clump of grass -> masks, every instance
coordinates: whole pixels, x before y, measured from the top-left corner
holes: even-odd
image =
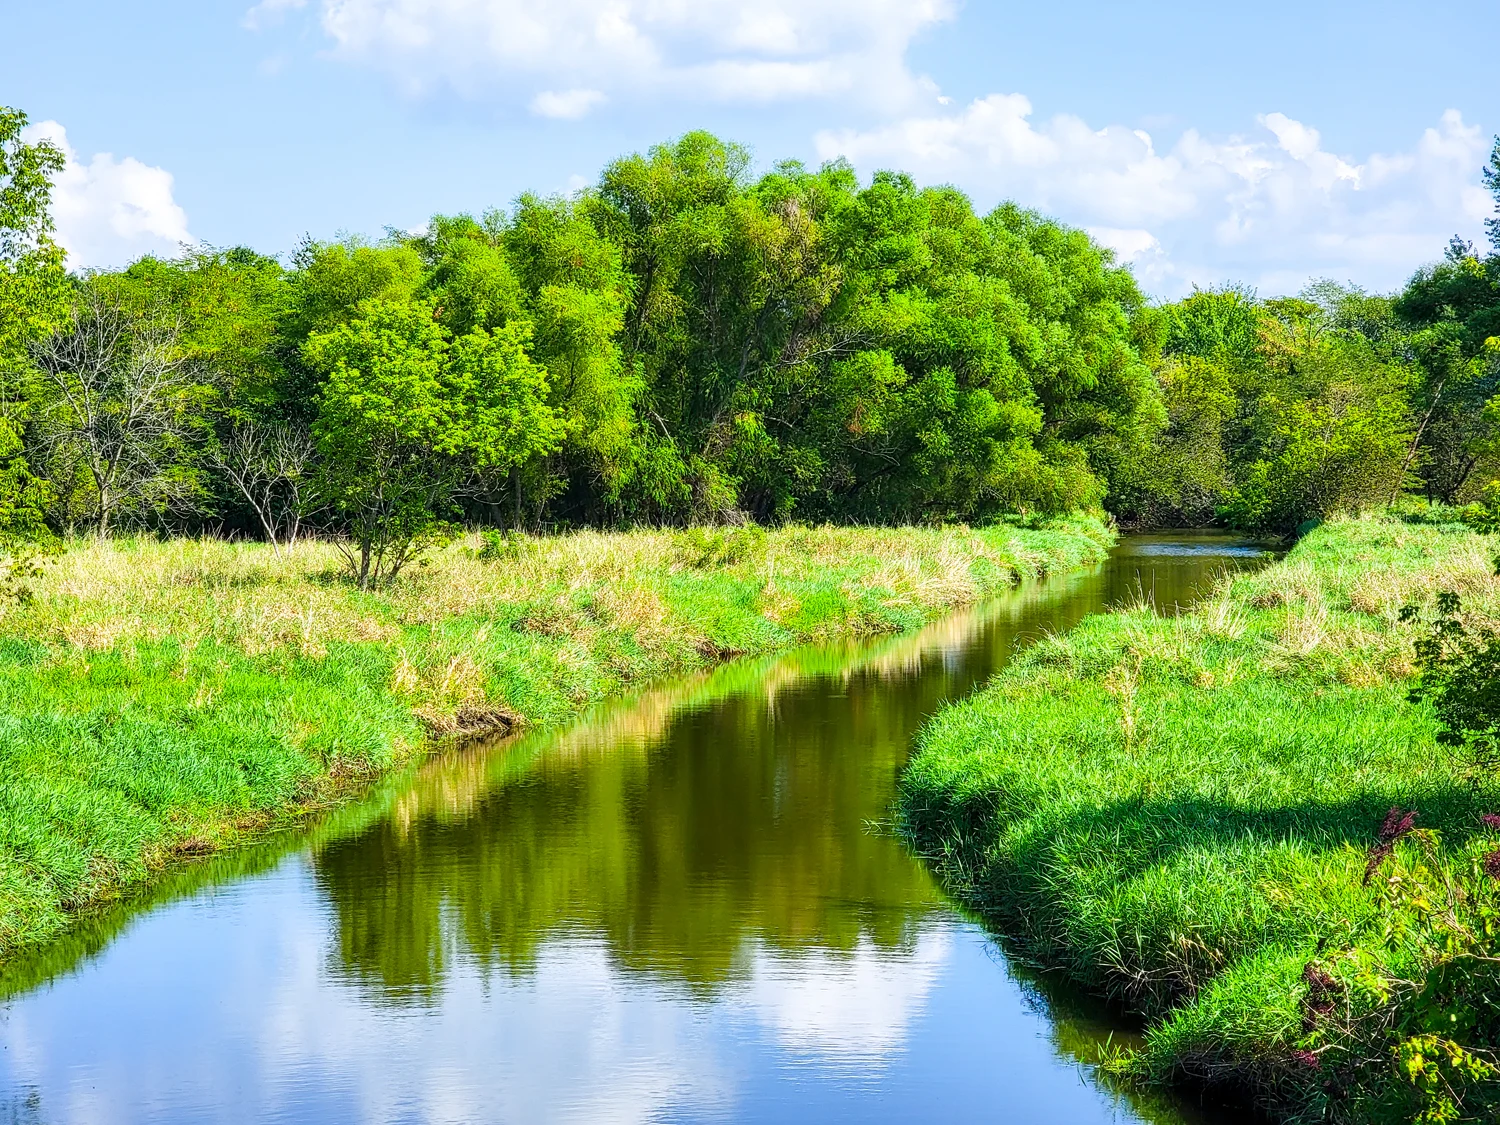
[[[264,545],[205,540],[78,542],[35,583],[30,603],[6,605],[0,618],[0,952],[56,934],[78,910],[107,899],[184,856],[205,853],[358,792],[375,776],[420,754],[435,737],[558,723],[592,702],[741,653],[765,653],[822,637],[901,631],[996,592],[1019,578],[1101,560],[1113,534],[1099,520],[1080,518],[1034,527],[872,528],[794,527],[781,530],[582,532],[563,536],[475,535],[436,551],[388,588],[361,592],[340,577],[341,563],[334,546],[305,540],[277,557]]]
[[[1189,1080],[1247,1088],[1275,1113],[1290,1120],[1402,1121],[1395,1063],[1363,1069],[1342,1088],[1299,1056],[1306,1027],[1304,968],[1325,949],[1352,950],[1372,965],[1385,964],[1389,927],[1414,926],[1423,907],[1409,900],[1393,916],[1364,883],[1368,849],[1392,806],[1420,810],[1421,824],[1434,830],[1434,861],[1451,875],[1472,866],[1471,845],[1484,813],[1500,811],[1500,785],[1462,770],[1438,747],[1432,710],[1407,698],[1418,626],[1390,608],[1395,601],[1433,608],[1440,592],[1462,590],[1474,620],[1494,619],[1500,606],[1489,541],[1472,533],[1372,517],[1329,522],[1309,535],[1279,564],[1225,581],[1194,612],[1171,619],[1132,609],[1095,618],[1027,652],[980,695],[945,710],[927,726],[901,784],[904,824],[953,890],[994,921],[1016,953],[1129,1005],[1151,1021],[1146,1046],[1118,1065],[1147,1082]]]

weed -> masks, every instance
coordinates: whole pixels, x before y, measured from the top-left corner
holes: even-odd
[[[755,524],[744,524],[739,526],[724,528],[692,527],[678,534],[677,539],[678,552],[685,565],[695,568],[708,568],[732,566],[765,554],[768,533]]]

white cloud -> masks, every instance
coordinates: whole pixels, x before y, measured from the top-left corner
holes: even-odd
[[[122,265],[146,253],[174,255],[183,243],[192,242],[185,213],[173,197],[173,176],[162,168],[149,166],[132,157],[116,158],[110,153],[98,153],[85,164],[68,141],[64,127],[55,121],[44,121],[26,129],[25,140],[49,139],[63,151],[67,163],[53,184],[52,206],[59,244],[67,251],[69,268],[100,268]]]
[[[745,1000],[784,1045],[805,1055],[877,1062],[893,1057],[909,1043],[911,1024],[920,1016],[952,957],[951,934],[939,926],[921,930],[912,948],[899,951],[882,950],[863,937],[851,951],[839,952],[815,948],[791,954],[760,947],[751,961],[749,977],[742,990]]]
[[[320,0],[319,20],[337,56],[383,69],[413,94],[447,86],[469,96],[506,89],[541,100],[587,90],[613,97],[691,95],[712,100],[768,101],[807,97],[847,98],[893,109],[935,100],[937,91],[930,82],[909,72],[905,60],[906,49],[918,31],[953,15],[954,0],[551,0]],[[246,25],[256,28],[307,0],[265,0],[246,14]]]
[[[1148,230],[1136,228],[1131,229],[1097,226],[1090,226],[1086,230],[1096,241],[1114,251],[1118,262],[1125,263],[1134,262],[1145,255],[1160,253],[1161,247],[1159,239]]]
[[[588,89],[572,89],[560,92],[542,91],[531,102],[531,110],[540,116],[563,119],[579,119],[606,100],[606,96],[600,91]]]
[[[1319,131],[1280,113],[1265,113],[1249,135],[1211,138],[1189,129],[1164,153],[1149,134],[1117,124],[1096,129],[1067,114],[1036,125],[1028,98],[1014,94],[984,97],[953,113],[905,118],[869,131],[822,132],[815,141],[822,157],[846,156],[861,168],[900,167],[927,181],[946,180],[965,188],[984,206],[1008,197],[1086,228],[1134,267],[1148,289],[1166,296],[1231,278],[1252,283],[1269,293],[1296,290],[1310,277],[1330,276],[1384,289],[1399,285],[1417,265],[1436,258],[1452,233],[1478,238],[1493,201],[1478,183],[1486,148],[1484,134],[1451,109],[1405,153],[1371,155],[1359,163],[1324,150]]]
[[[306,6],[307,0],[260,0],[262,1],[247,11],[242,21],[242,25],[251,30],[256,30],[279,23],[287,11],[300,9]]]

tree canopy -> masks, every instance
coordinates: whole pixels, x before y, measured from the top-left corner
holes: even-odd
[[[1474,500],[1500,472],[1500,230],[1488,254],[1459,241],[1390,297],[1318,281],[1295,297],[1266,299],[1238,285],[1204,290],[1167,305],[1148,302],[1130,272],[1085,233],[1009,202],[981,215],[962,192],[884,171],[863,182],[849,165],[781,163],[756,176],[747,150],[701,131],[609,163],[593,186],[566,198],[523,195],[506,211],[435,216],[422,232],[305,242],[284,262],[244,248],[194,247],[173,261],[145,258],[120,271],[67,275],[47,217],[57,150],[20,141],[24,115],[0,115],[0,504],[17,527],[138,525],[294,537],[304,524],[350,538],[354,571],[368,582],[398,570],[426,539],[462,521],[523,528],[754,520],[967,521],[1104,506],[1126,521],[1290,528],[1311,517],[1388,502],[1410,491],[1447,504]],[[89,354],[82,329],[108,322],[112,352]],[[1484,174],[1500,195],[1500,147]]]

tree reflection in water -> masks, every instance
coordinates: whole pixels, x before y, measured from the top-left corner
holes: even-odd
[[[1106,567],[1090,575],[1024,587],[982,610],[956,616],[913,636],[871,645],[823,648],[719,669],[596,712],[566,731],[467,751],[433,763],[382,819],[363,833],[327,844],[316,855],[317,880],[336,910],[338,939],[336,971],[391,1002],[429,1002],[456,960],[506,974],[527,974],[547,940],[565,934],[601,939],[618,967],[710,991],[744,975],[751,947],[846,956],[861,946],[899,956],[913,951],[917,932],[942,902],[926,872],[888,832],[881,831],[913,733],[943,701],[961,696],[1003,664],[1021,637],[1067,626],[1089,611],[1144,593],[1170,612],[1246,549],[1207,541],[1202,553],[1138,537]]]
[[[1030,591],[985,616],[955,619],[913,638],[861,650],[810,652],[718,671],[592,716],[562,734],[468,751],[433,765],[366,833],[329,844],[316,857],[317,879],[337,911],[339,970],[394,1000],[418,1002],[431,996],[456,958],[515,975],[531,971],[541,945],[554,936],[585,934],[603,939],[619,967],[709,989],[743,975],[751,938],[776,950],[849,954],[863,943],[885,952],[911,952],[921,921],[942,903],[927,874],[879,824],[886,818],[911,733],[936,706],[990,670],[989,646],[961,645],[977,629],[995,632],[996,647],[1009,647],[1005,623],[1036,595]]]

